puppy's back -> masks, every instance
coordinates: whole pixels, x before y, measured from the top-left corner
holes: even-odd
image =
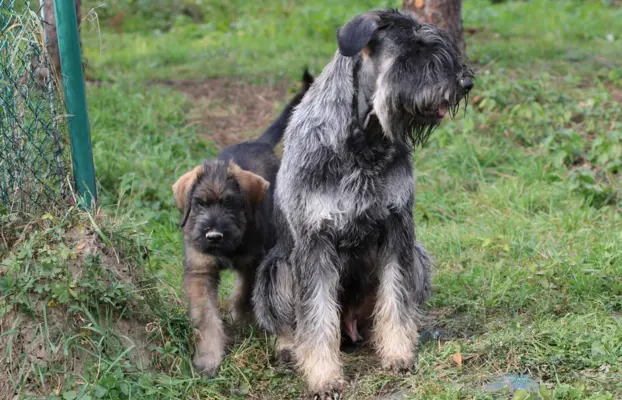
[[[217,158],[223,161],[232,161],[237,164],[240,168],[254,173],[264,178],[273,185],[280,165],[280,160],[275,154],[271,145],[267,143],[257,142],[245,142],[230,147],[220,152]]]
[[[266,129],[262,135],[253,141],[245,142],[232,146],[221,151],[218,156],[219,160],[234,162],[243,169],[254,173],[266,179],[271,185],[271,190],[276,180],[276,175],[280,165],[280,159],[275,155],[274,148],[281,140],[284,134],[294,109],[299,105],[302,99],[313,83],[315,78],[305,69],[302,79],[302,84],[300,90],[289,102],[274,122]]]

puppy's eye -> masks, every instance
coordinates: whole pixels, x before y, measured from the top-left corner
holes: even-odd
[[[203,199],[197,198],[194,202],[196,206],[200,207],[204,207],[205,208],[210,206],[210,203],[207,201]]]
[[[223,198],[221,203],[224,207],[229,208],[235,208],[236,204],[235,200],[231,198],[227,197],[225,198]]]

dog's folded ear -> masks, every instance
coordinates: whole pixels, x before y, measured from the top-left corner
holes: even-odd
[[[241,169],[237,164],[230,162],[229,167],[230,172],[234,176],[241,188],[246,194],[252,209],[255,210],[264,198],[269,188],[270,183],[260,176],[249,171]]]
[[[201,165],[182,175],[172,186],[173,192],[177,207],[184,214],[182,218],[181,227],[184,226],[190,212],[191,206],[191,189],[193,185],[197,180],[197,179],[203,175],[204,171],[203,165]]]
[[[355,17],[343,26],[337,30],[337,40],[340,53],[344,56],[351,57],[359,53],[369,42],[378,28],[378,21],[377,16],[370,14],[363,14]]]

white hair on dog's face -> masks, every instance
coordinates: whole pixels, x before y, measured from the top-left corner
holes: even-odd
[[[376,80],[376,89],[373,98],[373,108],[383,129],[383,133],[388,137],[392,139],[394,138],[391,121],[391,107],[390,103],[391,99],[391,89],[388,74],[395,60],[392,58],[388,58],[382,62],[379,75]]]

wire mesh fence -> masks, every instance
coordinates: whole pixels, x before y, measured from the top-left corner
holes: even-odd
[[[44,209],[64,198],[68,191],[69,173],[67,126],[60,87],[46,51],[44,25],[41,15],[42,2],[0,0],[0,208],[32,212]]]

